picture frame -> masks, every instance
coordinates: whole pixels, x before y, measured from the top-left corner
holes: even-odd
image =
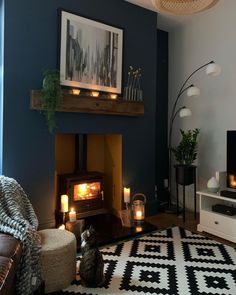
[[[60,73],[61,85],[77,88],[87,89],[120,94],[122,91],[122,72],[123,38],[123,29],[112,26],[62,10],[61,11],[60,51]]]

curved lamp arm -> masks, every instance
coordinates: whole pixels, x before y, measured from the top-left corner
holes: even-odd
[[[181,87],[179,91],[173,106],[171,113],[170,120],[170,122],[171,124],[174,114],[176,114],[176,107],[180,97],[187,89],[194,86],[192,83],[189,87],[185,87],[187,83],[193,75],[203,68],[209,66],[207,65],[216,63],[213,61],[211,61],[201,66],[191,73],[184,82]],[[171,147],[170,142],[169,140],[168,146]]]
[[[184,106],[182,107],[180,107],[174,114],[172,118],[170,123],[169,136],[168,140],[169,144],[169,148],[170,150],[172,146],[171,145],[171,140],[172,134],[173,124],[175,119],[177,115],[181,110],[187,108]]]
[[[211,61],[201,66],[191,73],[185,81],[180,89],[179,93],[182,92],[182,91],[186,84],[193,75],[200,70],[205,67],[209,65],[210,64],[214,64],[215,62],[213,61]]]
[[[176,113],[176,107],[179,99],[182,94],[189,89],[189,88],[194,86],[192,83],[191,85],[183,89],[183,87],[180,88],[182,88],[181,91],[180,90],[173,106],[170,118],[170,123],[173,124],[173,117],[177,115],[178,111]]]

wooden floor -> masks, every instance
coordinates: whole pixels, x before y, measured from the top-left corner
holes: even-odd
[[[164,229],[171,226],[176,225],[184,228],[193,232],[197,232],[197,225],[199,222],[199,218],[197,215],[197,220],[194,219],[194,213],[192,212],[186,212],[186,220],[184,224],[181,214],[179,217],[175,214],[160,213],[160,214],[146,218],[147,221],[161,229]],[[236,248],[236,243],[231,242],[212,235],[205,233],[199,233],[218,241],[224,244],[226,244],[235,248]]]

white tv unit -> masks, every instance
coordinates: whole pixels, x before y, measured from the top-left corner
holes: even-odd
[[[212,205],[220,204],[235,207],[236,209],[236,199],[226,197],[222,196],[218,193],[212,193],[206,190],[202,191],[197,192],[200,198],[199,207],[200,218],[200,222],[197,227],[197,230],[201,232],[205,231],[212,234],[233,242],[236,243],[236,215],[231,216],[212,211]]]

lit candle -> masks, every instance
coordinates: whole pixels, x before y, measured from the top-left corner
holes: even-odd
[[[80,93],[80,89],[72,89],[72,94],[77,95],[81,94]]]
[[[110,94],[110,98],[113,99],[117,99],[117,94]]]
[[[143,219],[142,216],[142,211],[138,210],[137,212],[136,210],[136,220],[142,220]]]
[[[64,212],[68,212],[68,196],[66,195],[61,195],[61,212],[66,213]]]
[[[126,203],[130,203],[130,188],[128,188],[124,187],[124,202]]]
[[[136,226],[135,230],[137,231],[135,232],[142,232],[143,229],[142,226]]]
[[[75,222],[76,220],[76,211],[75,213],[74,208],[71,208],[71,211],[69,213],[69,221],[71,222]]]
[[[99,92],[97,91],[92,91],[91,94],[91,96],[96,97],[100,96],[99,95]]]
[[[65,225],[63,224],[57,228],[60,230],[65,230]]]

